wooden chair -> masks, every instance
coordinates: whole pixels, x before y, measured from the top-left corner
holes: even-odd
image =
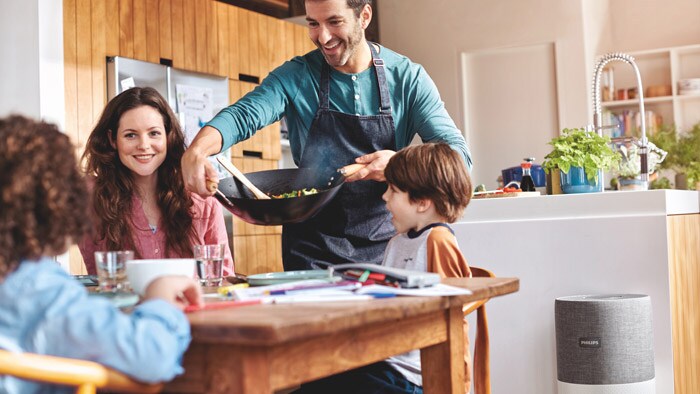
[[[94,394],[98,388],[122,392],[147,393],[157,393],[161,391],[163,384],[148,384],[140,383],[121,373],[115,371],[98,363],[89,361],[27,353],[14,353],[4,350],[0,350],[0,375],[8,375],[27,380],[76,387],[76,394]]]
[[[477,312],[477,322],[475,344],[474,348],[473,377],[475,394],[491,394],[490,369],[490,356],[488,326],[485,304],[489,299],[474,301],[463,306],[463,312],[465,317],[476,310]],[[472,277],[495,277],[494,273],[486,269],[478,267],[470,266]]]

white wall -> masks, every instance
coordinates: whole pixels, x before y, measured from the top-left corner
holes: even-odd
[[[544,0],[478,1],[440,0],[433,1],[413,0],[383,0],[379,2],[380,12],[380,36],[383,44],[423,65],[436,83],[448,110],[460,129],[466,130],[462,87],[460,58],[462,54],[513,47],[523,47],[545,44],[553,44],[555,48],[555,68],[557,76],[558,128],[584,126],[587,122],[587,75],[583,33],[582,0]],[[489,183],[499,175],[501,169],[518,165],[524,155],[503,157],[499,164],[491,163],[487,169],[480,168],[475,174],[475,183]],[[541,125],[529,124],[523,119],[524,128],[513,132],[528,134],[532,140],[545,145],[557,130],[548,130]],[[471,130],[478,133],[481,141],[499,133],[491,133],[487,130]],[[473,152],[477,156],[496,156],[500,152]],[[501,112],[502,116],[509,116],[509,108],[504,107]],[[528,106],[528,96],[520,100],[522,106]],[[487,145],[494,146],[505,141],[488,141]],[[538,157],[536,162],[541,162],[543,157]]]
[[[509,0],[487,1],[439,0],[380,0],[379,5],[380,38],[383,44],[423,65],[437,84],[448,111],[462,131],[466,128],[465,121],[460,58],[461,54],[511,47],[520,47],[550,43],[555,45],[559,129],[567,127],[579,127],[592,122],[590,87],[596,55],[610,51],[630,51],[700,43],[700,0]],[[529,125],[522,131],[545,144],[549,139],[549,130],[543,130],[536,125]],[[504,157],[501,166],[488,169],[494,178],[500,169],[518,164],[521,157]],[[497,155],[499,152],[473,152],[478,155]],[[508,116],[508,108],[503,108],[503,116]],[[523,97],[523,105],[527,105],[527,97]],[[488,129],[473,132],[488,133]]]
[[[12,114],[21,114],[36,119],[40,119],[57,124],[62,131],[65,125],[65,112],[63,50],[62,0],[0,0],[0,118]],[[57,256],[58,261],[64,269],[69,270],[68,254]]]
[[[0,0],[0,85],[2,89],[0,96],[0,116],[15,112],[19,112],[29,116],[39,117],[39,58],[38,43],[39,39],[38,18],[38,1],[10,0]]]
[[[2,90],[0,97],[0,116],[5,116],[11,113],[18,113],[56,123],[63,129],[65,118],[62,6],[62,0],[0,0],[0,86]]]

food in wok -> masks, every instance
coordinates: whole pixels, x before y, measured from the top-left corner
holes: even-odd
[[[278,194],[274,194],[268,193],[268,195],[274,199],[292,198],[297,197],[315,194],[319,191],[315,188],[306,189],[308,188],[304,188],[297,190],[293,190],[289,192]]]

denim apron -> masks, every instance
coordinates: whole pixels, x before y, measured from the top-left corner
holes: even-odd
[[[390,215],[381,196],[387,190],[384,182],[366,180],[344,184],[335,198],[314,217],[304,222],[284,226],[282,238],[283,262],[285,271],[311,269],[315,266],[359,262],[380,263],[388,240],[395,234]],[[394,125],[383,60],[379,56],[374,46],[369,44],[379,87],[380,103],[380,114],[367,116],[353,115],[331,110],[329,96],[331,67],[324,61],[322,66],[319,91],[319,107],[312,122],[305,148],[302,153],[299,167],[318,167],[320,162],[334,169],[353,163],[356,157],[381,150],[396,150]]]

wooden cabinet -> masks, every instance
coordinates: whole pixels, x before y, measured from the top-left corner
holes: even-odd
[[[78,148],[80,155],[91,130],[106,104],[106,76],[105,57],[110,56],[122,56],[156,63],[171,61],[174,68],[229,77],[231,103],[248,92],[272,70],[294,55],[306,53],[313,48],[304,27],[212,0],[63,0],[66,131]],[[281,270],[281,227],[252,226],[234,218],[234,257],[238,269],[245,273],[251,273]],[[280,152],[279,124],[275,124],[258,131],[254,137],[232,148],[232,160],[245,172],[277,168]],[[74,246],[70,252],[71,273],[85,273],[81,255]]]
[[[695,78],[700,78],[700,45],[675,47],[627,53],[633,56],[640,70],[645,98],[645,110],[650,111],[660,116],[664,124],[675,124],[678,131],[682,132],[691,128],[700,121],[700,91],[692,95],[680,90],[679,82],[686,79]],[[638,109],[638,99],[624,99],[630,89],[637,88],[636,80],[632,67],[620,62],[612,62],[607,66],[613,70],[613,89],[612,94],[613,98],[617,98],[619,93],[620,100],[603,101],[602,108],[615,115],[622,115],[627,111],[634,114]],[[646,127],[652,134],[655,126],[651,124]]]

